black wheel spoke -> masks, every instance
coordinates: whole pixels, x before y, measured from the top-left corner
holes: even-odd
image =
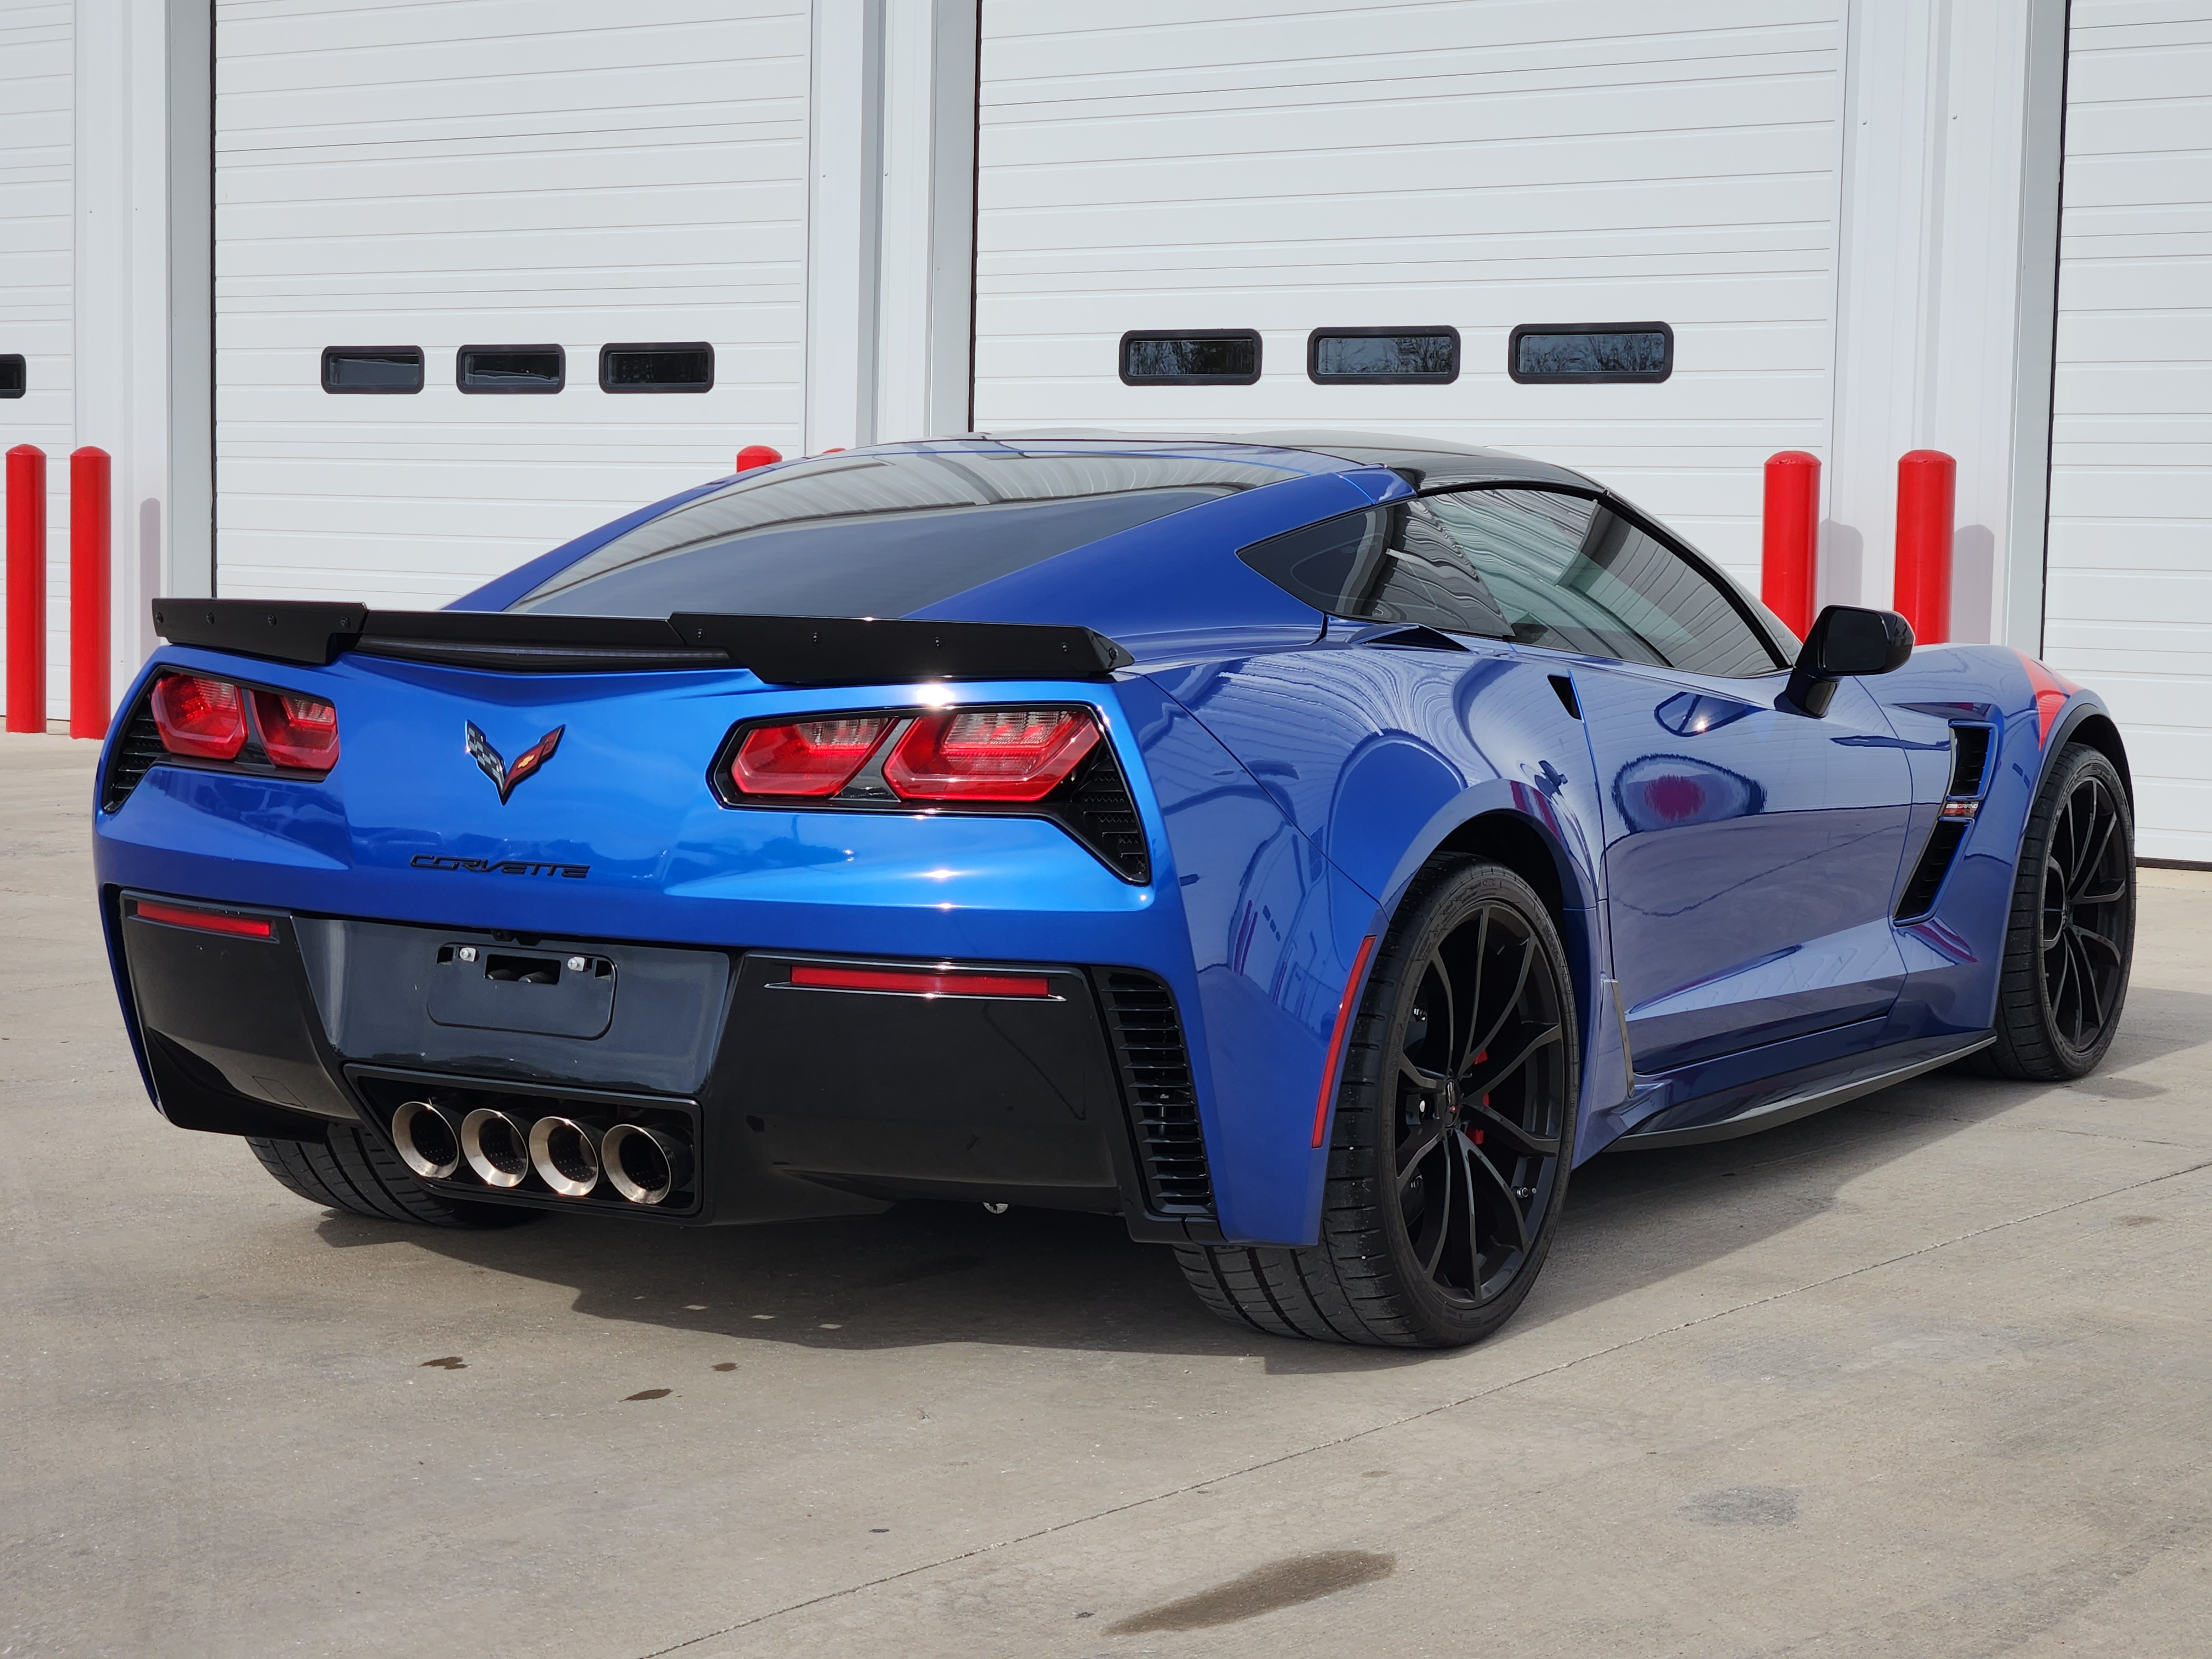
[[[2096,908],[2123,902],[2127,895],[2124,879],[2109,888],[2081,894],[2075,896],[2073,902],[2077,908]]]
[[[1488,1106],[1469,1103],[1462,1107],[1463,1115],[1468,1121],[1480,1124],[1487,1133],[1498,1136],[1522,1155],[1548,1158],[1559,1156],[1559,1142],[1556,1138],[1540,1137]]]
[[[2069,950],[2078,988],[2076,1030],[2076,1044],[2080,1045],[2083,1030],[2094,1032],[2104,1024],[2101,1000],[2098,993],[2094,967],[2089,959],[2087,946],[2081,942],[2077,928],[2069,940]]]
[[[1430,956],[1424,970],[1424,987],[1433,982],[1433,994],[1441,997],[1443,1003],[1441,1026],[1432,1008],[1428,1023],[1428,1041],[1434,1042],[1449,1064],[1449,1057],[1454,1053],[1459,1018],[1450,974],[1439,950]],[[1441,1042],[1436,1042],[1440,1032]]]
[[[1474,1185],[1471,1160],[1480,1157],[1463,1133],[1456,1137],[1458,1155],[1463,1165],[1464,1212],[1469,1291],[1480,1301],[1485,1299],[1480,1219],[1474,1200]]]
[[[2093,929],[2077,923],[2075,927],[2075,933],[2085,947],[2093,944],[2108,953],[2116,963],[2120,960],[2121,953],[2118,943],[2111,938]]]
[[[1443,1162],[1444,1173],[1443,1201],[1435,1206],[1435,1239],[1424,1264],[1424,1274],[1431,1279],[1435,1278],[1452,1230],[1451,1174],[1452,1159],[1448,1154]]]
[[[1401,1152],[1397,1174],[1397,1187],[1401,1194],[1418,1172],[1423,1162],[1443,1143],[1449,1127],[1440,1122],[1431,1126],[1428,1137],[1409,1152]]]
[[[1477,1060],[1477,1057],[1485,1054],[1512,1016],[1526,988],[1534,957],[1534,939],[1524,939],[1522,957],[1513,988],[1500,1007],[1498,1015],[1479,1041],[1470,1043],[1461,1057],[1456,1074],[1463,1078]]]
[[[1402,1079],[1412,1084],[1417,1091],[1432,1094],[1443,1089],[1449,1079],[1443,1074],[1431,1072],[1416,1065],[1410,1058],[1401,1054],[1400,1070]]]
[[[1519,1198],[1511,1187],[1482,1152],[1469,1145],[1470,1169],[1483,1186],[1490,1189],[1510,1221],[1516,1246],[1524,1251],[1528,1246],[1527,1224]]]
[[[2108,812],[2101,815],[2089,840],[2087,855],[2079,859],[2068,885],[2068,896],[2075,905],[2084,902],[2083,890],[2098,872],[2118,822],[2117,812]]]
[[[1537,1053],[1559,1041],[1562,1036],[1561,1027],[1554,1024],[1530,1039],[1511,1060],[1495,1066],[1479,1082],[1464,1079],[1462,1085],[1463,1093],[1477,1099],[1492,1091],[1514,1074]]]

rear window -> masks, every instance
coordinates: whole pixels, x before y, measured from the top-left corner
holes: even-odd
[[[991,451],[834,455],[742,477],[612,540],[520,598],[509,609],[557,614],[661,617],[681,611],[763,615],[902,617],[1086,544],[1248,488],[1280,480],[1286,474],[1267,465],[1190,456],[1032,453],[1006,447]]]

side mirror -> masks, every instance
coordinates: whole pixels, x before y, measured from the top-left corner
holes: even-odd
[[[1807,637],[1782,698],[1808,717],[1825,716],[1838,678],[1892,672],[1907,661],[1915,645],[1911,628],[1904,617],[1894,611],[1832,605],[1822,610]]]

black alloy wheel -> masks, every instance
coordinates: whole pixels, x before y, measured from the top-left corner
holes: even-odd
[[[2057,813],[2043,863],[2040,951],[2046,1000],[2057,1032],[2075,1052],[2086,1052],[2096,1044],[2118,1009],[2126,967],[2123,943],[2130,933],[2132,862],[2116,795],[2105,780],[2086,770],[2074,782]]]
[[[1532,888],[1516,872],[1487,862],[1455,860],[1423,873],[1379,949],[1352,1034],[1337,1098],[1320,1243],[1304,1248],[1184,1247],[1178,1253],[1193,1289],[1219,1316],[1278,1334],[1397,1346],[1451,1346],[1480,1340],[1503,1324],[1528,1292],[1548,1249],[1567,1184],[1577,1117],[1578,1048],[1570,969],[1554,921]]]
[[[2081,1077],[2100,1064],[2114,1037],[2125,1001],[2131,965],[2136,904],[2132,812],[2125,787],[2111,760],[2088,745],[2071,743],[2053,762],[2023,833],[1997,1002],[1994,1044],[1972,1059],[1979,1072],[2024,1080],[2054,1081]]]
[[[1460,921],[1421,963],[1413,1000],[1397,1041],[1393,1168],[1399,1225],[1422,1273],[1446,1301],[1478,1308],[1505,1292],[1527,1263],[1559,1184],[1567,1039],[1560,991],[1529,920],[1509,903],[1485,902]]]

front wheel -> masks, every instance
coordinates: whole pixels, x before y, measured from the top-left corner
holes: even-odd
[[[1578,1072],[1574,1004],[1565,951],[1550,915],[1526,881],[1497,864],[1463,861],[1425,873],[1379,951],[1357,1018],[1339,1091],[1319,1244],[1304,1248],[1179,1247],[1178,1255],[1193,1289],[1220,1316],[1276,1334],[1392,1346],[1452,1346],[1475,1341],[1500,1327],[1526,1297],[1547,1253],[1568,1179],[1577,1115]]]
[[[2022,1080],[2054,1081],[2083,1077],[2101,1061],[2117,1031],[2130,975],[2136,903],[2132,817],[2126,791],[2111,759],[2087,744],[2069,744],[2056,760],[2026,825],[2009,919],[1995,1021],[1996,1042],[1972,1058],[1983,1073]]]

